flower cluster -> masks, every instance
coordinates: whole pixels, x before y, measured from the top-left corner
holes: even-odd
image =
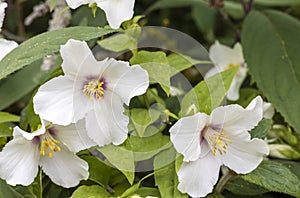
[[[96,60],[88,46],[87,43],[71,39],[65,45],[61,46],[60,52],[63,59],[62,68],[65,74],[64,76],[59,76],[52,79],[40,87],[33,99],[34,107],[35,112],[41,117],[42,126],[36,131],[32,133],[28,133],[17,127],[15,128],[13,133],[14,139],[8,143],[0,154],[0,177],[6,180],[9,184],[14,185],[18,184],[27,185],[33,182],[38,170],[38,164],[42,169],[51,179],[55,183],[64,187],[72,187],[78,185],[79,181],[88,178],[88,164],[75,155],[78,151],[89,148],[96,145],[103,146],[111,143],[118,145],[122,143],[126,140],[128,133],[127,127],[129,120],[127,116],[123,114],[124,110],[123,104],[128,105],[132,97],[145,93],[149,83],[148,73],[138,65],[130,66],[128,62],[120,61],[110,58],[100,61]]]
[[[63,75],[57,76],[40,86],[33,98],[33,105],[34,111],[40,118],[41,125],[34,131],[30,133],[18,127],[13,128],[13,139],[7,143],[0,153],[0,177],[11,185],[30,185],[34,180],[40,168],[55,184],[68,188],[78,185],[80,181],[88,179],[89,175],[89,164],[78,156],[77,152],[96,146],[104,146],[109,144],[120,145],[128,138],[129,117],[125,113],[125,106],[129,106],[131,99],[145,93],[149,85],[149,74],[139,65],[131,65],[127,62],[108,58],[100,61],[96,60],[92,52],[86,42],[70,39],[64,45],[60,46],[60,54],[63,60],[62,65]],[[193,197],[202,197],[211,192],[218,180],[220,167],[224,165],[239,174],[247,174],[254,170],[262,161],[264,156],[269,153],[269,148],[266,142],[257,138],[251,139],[249,131],[255,127],[264,118],[272,118],[274,110],[270,103],[264,103],[261,97],[257,95],[246,108],[236,104],[218,107],[213,110],[210,115],[195,111],[194,115],[181,118],[169,129],[170,139],[178,153],[183,154],[183,162],[177,174],[179,182],[178,189],[183,193],[187,193]],[[238,65],[239,69],[227,93],[227,99],[234,101],[239,99],[239,91],[247,74],[247,65],[244,59],[241,45],[237,43],[232,49],[217,42],[211,46],[209,52],[210,58],[215,66],[206,74],[206,78]],[[85,4],[95,4],[105,12],[109,25],[115,29],[119,28],[123,22],[132,18],[135,0],[65,0],[70,8],[74,9]],[[17,42],[0,39],[0,60],[12,50],[18,46]],[[0,2],[0,31],[3,24],[5,8],[8,4]],[[181,94],[177,89],[171,86],[171,95]]]

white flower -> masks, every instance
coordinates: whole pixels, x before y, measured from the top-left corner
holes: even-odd
[[[7,3],[1,2],[0,0],[0,31],[2,27],[5,14],[5,8],[7,7]]]
[[[73,9],[74,9],[80,6],[80,5],[92,3],[96,3],[98,7],[102,9],[105,12],[107,20],[110,26],[114,29],[116,29],[120,27],[121,23],[127,20],[131,19],[134,13],[133,9],[134,9],[135,0],[66,0],[69,6]]]
[[[233,49],[221,44],[217,41],[212,45],[209,50],[209,54],[210,58],[214,64],[216,66],[210,70],[205,76],[205,78],[207,78],[233,67],[237,65],[241,67],[240,68],[238,72],[234,78],[230,87],[227,94],[227,98],[230,100],[234,101],[238,100],[239,96],[239,90],[247,74],[247,67],[243,56],[242,47],[240,43],[236,43]]]
[[[13,134],[14,138],[9,142],[6,145],[0,154],[0,177],[6,180],[8,184],[15,186],[16,184],[29,185],[33,182],[38,170],[38,166],[40,165],[42,169],[50,178],[53,182],[66,188],[73,187],[79,184],[80,180],[86,180],[88,177],[88,164],[77,156],[74,154],[77,152],[95,145],[86,134],[85,128],[83,119],[76,124],[65,126],[51,125],[46,128],[44,123],[42,120],[42,127],[33,133],[28,133],[17,127],[14,128]]]
[[[123,114],[124,110],[123,103],[129,105],[130,99],[135,96],[144,94],[149,84],[148,73],[138,65],[130,66],[128,62],[118,61],[112,58],[108,58],[102,61],[97,62],[88,46],[85,42],[70,40],[62,46],[60,52],[63,59],[62,68],[65,75],[54,78],[40,87],[33,99],[35,112],[45,119],[60,125],[66,125],[74,123],[83,118],[86,118],[86,126],[89,136],[100,146],[111,143],[118,145],[124,142],[127,139],[129,118]]]
[[[11,51],[19,45],[17,43],[13,41],[9,41],[4,39],[0,39],[0,61]],[[5,14],[5,9],[7,6],[7,4],[3,2],[1,3],[0,1],[0,32],[2,27]]]
[[[220,166],[225,165],[237,173],[242,174],[249,173],[257,167],[263,159],[263,155],[269,152],[267,144],[262,140],[255,138],[251,140],[248,131],[257,125],[262,118],[262,101],[261,97],[257,97],[245,109],[238,105],[231,105],[219,107],[213,110],[210,116],[203,113],[198,113],[192,116],[182,118],[170,129],[171,139],[176,150],[184,156],[184,161],[178,173],[179,183],[178,188],[182,193],[187,193],[193,197],[202,197],[211,192],[218,179]]]
[[[275,111],[275,110],[272,104],[267,102],[263,102],[263,117],[268,119],[272,119],[273,115],[274,117]]]
[[[11,41],[4,39],[0,39],[0,61],[10,52],[15,48],[19,46],[18,45],[15,41]]]

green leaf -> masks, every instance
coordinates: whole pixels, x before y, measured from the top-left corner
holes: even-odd
[[[155,3],[148,8],[148,11],[151,11],[159,9],[174,8],[192,6],[203,5],[207,5],[207,3],[205,1],[201,0],[159,0],[161,1],[156,1],[156,3]]]
[[[136,135],[140,137],[148,137],[159,132],[159,131],[165,127],[164,120],[166,120],[166,115],[164,111],[165,109],[166,108],[159,104],[153,104],[150,109],[138,108],[134,108],[130,110],[130,123],[132,123],[134,127],[133,131],[134,135]]]
[[[159,190],[162,197],[163,198],[175,197],[178,198],[188,198],[188,194],[182,194],[177,188],[178,184],[178,180],[176,172],[176,165],[175,161],[176,157],[176,152],[172,149],[170,149],[165,151],[154,159],[154,173],[155,183],[158,187]],[[161,164],[168,164],[162,168]]]
[[[7,184],[4,180],[0,179],[0,197],[15,198],[35,198],[35,195],[30,191],[28,187],[20,186],[13,187]]]
[[[201,5],[197,6],[194,6],[192,9],[192,14],[193,20],[194,20],[196,25],[200,31],[209,42],[213,42],[215,38],[214,32],[215,30],[217,19],[217,13],[216,9],[213,8],[208,5]]]
[[[243,195],[254,196],[263,194],[267,192],[269,192],[270,191],[266,189],[257,185],[246,181],[239,177],[232,179],[226,184],[225,189],[226,189],[235,194],[239,195]]]
[[[72,198],[81,198],[85,197],[90,198],[108,198],[112,197],[110,195],[103,187],[95,185],[91,185],[93,186],[81,186],[75,190],[71,197]]]
[[[48,71],[44,71],[40,70],[42,62],[43,61],[39,60],[37,61],[36,61],[28,67],[16,72],[16,73],[11,75],[7,78],[2,80],[0,84],[0,109],[3,109],[7,107],[17,101],[30,92],[34,90],[34,88],[40,83],[34,79],[43,75],[48,75]]]
[[[168,60],[165,53],[160,51],[160,52],[139,51],[138,53],[133,56],[130,60],[131,65],[135,64],[139,64],[143,69],[147,70],[150,79],[150,83],[159,83],[164,91],[165,91],[168,96],[170,93],[170,84],[171,72],[171,68],[168,64]]]
[[[167,149],[172,146],[172,145],[168,136],[163,135],[159,132],[149,137],[139,137],[132,135],[127,139],[124,145],[127,149],[132,151],[134,154],[134,160],[137,161],[141,161],[149,159],[158,154],[159,155],[161,151]]]
[[[86,161],[89,165],[89,180],[91,180],[97,183],[103,187],[105,187],[107,186],[109,182],[110,176],[111,167],[108,166],[95,157],[91,156],[81,156],[82,159]]]
[[[35,114],[33,107],[33,100],[31,97],[31,99],[26,107],[22,110],[21,114],[20,127],[23,129],[27,129],[29,125],[31,127],[29,128],[33,131],[37,130],[41,123],[39,115]]]
[[[204,112],[208,114],[215,108],[220,105],[224,98],[236,73],[238,71],[238,67],[234,67],[223,72],[215,75],[207,79],[202,81],[198,84],[191,90],[185,95],[181,102],[181,116],[183,117],[191,114],[192,112],[189,111],[191,105],[195,105],[195,106],[199,112]]]
[[[279,192],[291,195],[291,196],[300,197],[300,179],[294,174],[285,166],[279,163],[272,161],[268,160],[270,161],[265,161],[260,164],[254,171],[249,174],[240,176],[244,179],[249,182],[253,183],[271,191]]]
[[[173,76],[179,72],[180,72],[191,67],[195,65],[202,64],[211,64],[211,62],[210,61],[206,61],[198,60],[192,58],[188,56],[186,56],[182,54],[172,53],[167,57],[169,64],[169,66],[173,67],[173,68],[170,75]]]
[[[134,184],[133,183],[135,176],[135,171],[134,156],[133,152],[126,149],[120,146],[116,146],[111,144],[103,147],[98,147],[97,150],[101,152],[107,159],[108,161],[125,175],[128,180],[130,184]]]
[[[7,112],[0,112],[0,123],[11,122],[19,122],[20,118],[19,116],[11,114]]]
[[[86,40],[90,40],[116,31],[102,28],[90,27],[71,27],[44,33],[34,37],[24,42],[18,47],[12,51],[0,61],[0,80],[13,72],[26,66],[44,57],[44,56],[52,54],[59,51],[61,45],[65,44],[69,39]]]
[[[12,128],[7,126],[4,124],[0,124],[0,138],[5,137],[11,137],[12,135]]]
[[[273,122],[271,119],[264,119],[266,118],[262,119],[256,127],[250,131],[251,137],[253,138],[257,138],[264,139],[266,136],[269,130],[271,129]]]
[[[247,17],[243,25],[242,38],[242,42],[244,50],[245,58],[251,74],[259,87],[267,98],[284,117],[286,121],[298,131],[300,131],[300,121],[299,117],[300,103],[300,57],[298,51],[300,40],[299,34],[300,28],[300,21],[286,14],[276,11],[269,11],[263,12],[253,11]],[[287,92],[289,94],[287,99]]]
[[[129,35],[118,33],[120,34],[115,35],[105,39],[98,41],[98,43],[102,48],[115,52],[120,52],[127,49],[134,49],[137,45],[137,41],[134,40],[128,36]]]
[[[259,5],[270,6],[293,6],[300,5],[300,0],[254,0],[255,4]]]

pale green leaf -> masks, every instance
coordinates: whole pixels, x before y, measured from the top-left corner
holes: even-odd
[[[12,128],[7,126],[4,124],[0,124],[0,138],[3,137],[11,137],[12,135]]]
[[[178,178],[176,172],[176,168],[175,164],[176,154],[173,149],[170,149],[165,151],[154,159],[154,173],[155,183],[158,187],[159,190],[162,197],[163,198],[175,197],[178,198],[188,198],[188,194],[183,194],[177,189],[178,183]],[[166,164],[166,166],[162,167],[161,164]]]
[[[120,146],[116,146],[111,144],[103,147],[98,147],[97,150],[101,152],[107,159],[108,161],[125,175],[128,180],[130,184],[133,184],[134,179],[135,175],[135,171],[134,156],[133,152],[124,148]]]
[[[263,12],[253,11],[247,17],[243,25],[242,38],[242,42],[244,50],[245,58],[251,74],[259,87],[267,98],[284,117],[286,121],[298,131],[300,131],[300,121],[299,117],[300,105],[300,58],[298,50],[300,41],[299,33],[300,29],[300,21],[288,15],[277,11],[269,11]]]
[[[172,53],[167,58],[170,66],[174,68],[172,70],[171,68],[171,73],[170,75],[172,76],[178,73],[195,65],[202,64],[213,64],[209,61],[206,61],[198,60],[191,58],[191,57],[180,54]]]
[[[9,112],[0,112],[0,123],[11,122],[18,122],[20,121],[20,117],[16,115],[8,113]]]
[[[102,48],[115,52],[120,52],[127,49],[133,49],[135,48],[137,44],[135,40],[131,39],[128,35],[119,33],[120,34],[115,35],[105,39],[98,41],[98,43]]]
[[[224,98],[236,73],[238,70],[238,66],[233,68],[217,74],[207,79],[202,81],[187,93],[184,97],[181,102],[181,116],[183,117],[195,113],[190,110],[191,105],[195,105],[197,111],[202,112],[209,114],[215,108],[220,105]]]
[[[140,161],[149,159],[158,154],[162,151],[171,147],[172,145],[168,136],[163,135],[159,132],[149,137],[139,137],[132,135],[127,139],[124,146],[129,150],[130,150],[134,153],[134,157],[135,161]]]
[[[105,198],[109,198],[111,197],[109,193],[102,187],[100,186],[94,185],[92,186],[81,186],[75,190],[71,197],[72,198]]]
[[[163,52],[157,52],[139,51],[138,53],[133,56],[130,60],[131,65],[138,64],[144,69],[147,70],[150,79],[150,83],[159,83],[163,89],[166,93],[168,96],[170,93],[170,81],[172,68],[168,65],[168,60],[165,53]]]

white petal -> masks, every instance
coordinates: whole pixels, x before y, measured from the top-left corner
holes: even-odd
[[[74,123],[83,118],[86,114],[92,107],[92,103],[82,92],[83,82],[70,81],[67,77],[63,76],[58,77],[54,78],[49,81],[41,86],[36,94],[33,99],[35,113],[39,114],[41,118],[49,121],[55,124],[62,125],[69,125],[70,123]]]
[[[87,179],[89,174],[88,171],[88,163],[81,159],[72,152],[67,149],[66,147],[62,146],[61,147],[61,151],[57,152],[55,152],[51,158],[46,155],[41,157],[41,159],[40,164],[43,170],[50,178],[56,184],[66,188],[74,187],[74,186],[78,185],[81,180],[85,180]]]
[[[242,84],[247,75],[247,69],[242,67],[241,67],[236,75],[233,80],[227,93],[227,98],[230,100],[235,101],[239,99],[239,91]]]
[[[66,0],[67,3],[70,8],[75,9],[80,6],[86,4],[90,3],[94,3],[96,1],[94,0]]]
[[[70,39],[66,44],[61,46],[60,52],[63,60],[62,67],[63,70],[66,76],[72,80],[86,80],[86,78],[93,77],[98,77],[100,73],[102,73],[105,68],[110,64],[110,61],[107,59],[97,62],[92,53],[86,42],[72,39]]]
[[[247,139],[240,139],[232,134],[230,134],[228,138],[232,140],[232,144],[231,144],[227,147],[226,154],[224,154],[220,156],[223,163],[223,164],[227,166],[234,171],[239,174],[245,174],[249,173],[255,169],[262,161],[263,160],[263,156],[268,154],[269,153],[269,149],[267,143],[260,139],[255,138],[251,140]]]
[[[113,61],[112,62],[108,68],[106,69],[102,75],[105,80],[107,84],[107,88],[113,92],[117,93],[121,98],[123,102],[127,105],[129,105],[130,99],[135,96],[140,95],[146,92],[147,89],[149,84],[149,79],[147,71],[141,68],[140,66],[136,65],[130,67],[129,63],[124,61],[117,61],[113,59],[109,59]]]
[[[10,52],[17,47],[18,47],[18,45],[15,41],[11,41],[4,39],[0,39],[0,61]]]
[[[127,20],[131,19],[134,13],[133,9],[134,7],[135,0],[96,0],[97,5],[105,12],[107,20],[111,28],[116,29],[120,27],[121,23]]]
[[[243,57],[241,45],[238,42],[234,47],[234,49],[232,49],[227,46],[221,44],[217,41],[210,47],[209,51],[209,55],[211,60],[218,66],[225,69],[229,64],[240,64],[244,63],[244,59]]]
[[[240,106],[235,104],[226,106],[219,107],[213,110],[211,114],[211,119],[210,123],[211,127],[215,129],[216,130],[222,129],[236,133],[241,132],[248,131],[256,126],[258,123],[262,118],[262,100],[260,96],[259,96],[252,100],[252,101],[245,110],[242,106]]]
[[[89,137],[94,141],[100,146],[103,146],[112,143],[118,145],[124,142],[127,138],[128,134],[128,130],[127,126],[129,122],[129,118],[123,114],[124,110],[123,104],[121,100],[118,95],[112,93],[106,92],[104,96],[103,101],[95,101],[94,105],[94,109],[87,115],[86,120],[86,129],[87,127]]]
[[[96,143],[94,142],[88,137],[86,128],[85,127],[85,122],[83,118],[82,120],[77,121],[77,123],[66,126],[53,125],[54,128],[57,132],[58,139],[67,146],[69,150],[75,153],[79,152],[78,151],[86,149],[96,145]]]
[[[2,27],[5,14],[5,8],[7,7],[7,3],[3,2],[0,2],[0,31]],[[0,48],[1,50],[1,46]],[[0,59],[1,61],[1,57]]]
[[[45,124],[43,120],[41,120],[41,122],[42,126],[37,130],[31,133],[25,131],[18,127],[19,126],[14,127],[13,131],[13,135],[15,139],[23,139],[25,138],[27,140],[31,140],[35,137],[43,134],[46,132]]]
[[[272,119],[273,115],[274,117],[275,111],[275,110],[272,104],[267,102],[263,102],[263,117],[268,119]]]
[[[213,190],[213,187],[216,183],[218,179],[221,163],[219,158],[215,157],[210,153],[203,158],[199,158],[197,161],[189,162],[183,162],[178,174],[179,183],[178,188],[181,192],[186,193],[193,197],[204,197]]]
[[[25,185],[25,186],[29,185],[33,182],[36,175],[38,171],[38,165],[40,154],[39,156],[38,144],[35,144],[31,141],[27,140],[20,135],[9,142],[6,145],[0,154],[0,177],[8,182],[7,183],[14,186],[18,184]],[[13,133],[18,133],[17,131]]]
[[[201,132],[206,125],[208,120],[208,116],[206,114],[202,113],[198,113],[192,116],[184,117],[177,121],[175,125],[170,128],[170,138],[176,150],[184,156],[184,161],[194,161],[198,159],[200,157],[201,151],[200,143],[201,139]]]

